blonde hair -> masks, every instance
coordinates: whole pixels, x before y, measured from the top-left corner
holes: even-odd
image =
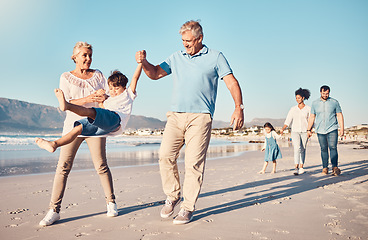
[[[201,34],[203,37],[203,32],[202,27],[199,22],[200,21],[189,20],[191,21],[188,21],[182,25],[179,31],[180,35],[187,31],[191,31],[192,35],[196,38],[198,38]]]
[[[76,55],[78,55],[80,51],[80,49],[84,47],[88,49],[92,50],[92,45],[87,43],[88,42],[81,42],[81,41],[76,43],[73,49],[73,53],[71,57],[71,58],[75,63],[75,59]]]

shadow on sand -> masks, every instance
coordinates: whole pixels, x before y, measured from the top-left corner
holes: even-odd
[[[193,221],[212,215],[219,214],[247,207],[252,205],[265,203],[288,197],[315,189],[319,187],[337,183],[354,179],[368,174],[368,159],[346,164],[340,164],[340,166],[343,170],[343,173],[339,176],[323,175],[321,174],[320,165],[312,166],[307,168],[308,173],[298,176],[290,175],[281,177],[277,177],[258,181],[251,182],[236,186],[215,191],[200,194],[201,198],[215,195],[244,190],[245,198],[221,204],[196,211],[194,216]],[[273,184],[276,182],[280,184],[266,190],[252,192],[248,192],[245,190],[259,186],[263,186],[269,184]],[[300,181],[293,181],[292,183],[284,184],[281,182],[296,178],[300,178]],[[318,168],[318,170],[308,170],[308,169]],[[261,193],[267,191],[267,193]]]
[[[322,175],[320,169],[320,165],[311,166],[305,169],[309,172],[305,174],[297,176],[291,175],[250,182],[240,185],[200,194],[199,197],[201,198],[233,192],[240,191],[244,191],[245,198],[225,203],[202,209],[196,210],[193,221],[196,221],[205,217],[223,213],[247,207],[252,205],[265,203],[288,197],[315,189],[319,187],[337,183],[354,179],[368,174],[368,160],[363,160],[352,163],[346,164],[340,164],[340,166],[343,170],[343,174],[337,177]],[[163,200],[144,204],[131,206],[118,209],[119,216],[123,216],[130,213],[162,205],[166,202]],[[62,219],[55,223],[55,225],[92,217],[107,214],[103,211],[79,216]],[[275,186],[266,190],[251,192],[245,190],[252,189],[256,187],[276,183],[274,182],[279,182],[279,186]],[[286,181],[298,177],[302,181],[293,181],[292,183],[282,184],[283,181]],[[314,168],[318,168],[318,170],[313,170]]]

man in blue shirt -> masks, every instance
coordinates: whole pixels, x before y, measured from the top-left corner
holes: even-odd
[[[215,104],[217,93],[218,79],[222,79],[228,88],[235,102],[235,109],[230,122],[234,130],[239,129],[243,126],[244,119],[241,89],[238,82],[235,78],[227,61],[221,52],[210,49],[202,43],[203,39],[203,33],[201,25],[196,21],[189,21],[182,25],[180,31],[185,51],[179,51],[173,54],[159,65],[154,66],[146,60],[146,51],[137,51],[136,58],[137,62],[142,64],[144,71],[149,78],[156,80],[171,74],[173,79],[173,88],[171,110],[167,114],[167,120],[161,145],[159,161],[163,189],[167,197],[160,214],[162,218],[168,218],[173,214],[175,206],[179,203],[181,198],[180,193],[181,189],[177,161],[180,149],[185,145],[185,178],[183,186],[183,200],[178,214],[174,219],[173,224],[185,224],[192,220],[195,204],[198,198],[202,184],[207,150],[211,135],[212,120],[215,109]]]
[[[330,155],[332,167],[332,175],[339,176],[341,172],[338,166],[338,153],[337,151],[338,135],[343,136],[344,134],[344,120],[342,112],[340,105],[338,101],[334,99],[329,97],[330,89],[328,86],[325,85],[320,88],[321,97],[312,103],[311,113],[308,124],[308,137],[312,136],[311,131],[313,124],[315,125],[315,131],[317,134],[321,150],[321,155],[323,167],[322,173],[328,175],[328,158],[329,160],[328,148],[330,151]],[[340,130],[338,134],[338,126],[340,126]]]

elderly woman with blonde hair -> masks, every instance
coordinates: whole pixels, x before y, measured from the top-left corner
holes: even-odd
[[[89,137],[79,136],[74,141],[60,148],[60,155],[55,175],[49,208],[49,210],[45,217],[38,223],[42,226],[47,226],[52,224],[56,221],[60,219],[60,210],[62,200],[66,186],[67,179],[72,167],[76,153],[82,142],[85,140],[89,148],[94,166],[98,174],[104,191],[107,204],[107,215],[112,217],[118,215],[113,188],[112,176],[109,168],[107,164],[106,153],[106,137]],[[69,72],[64,72],[60,78],[60,88],[63,92],[67,101],[77,105],[88,107],[96,107],[108,97],[104,92],[108,92],[108,86],[107,81],[102,72],[96,69],[90,69],[92,61],[92,46],[85,42],[77,42],[73,50],[72,60],[75,62],[75,69]],[[80,119],[81,117],[67,110],[62,135],[65,135],[73,129],[74,122]]]

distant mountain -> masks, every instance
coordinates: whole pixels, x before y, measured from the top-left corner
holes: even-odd
[[[214,129],[219,128],[226,128],[231,127],[229,126],[230,122],[230,121],[228,122],[216,120],[213,120],[212,124],[212,128]]]
[[[131,115],[126,127],[128,129],[164,129],[166,122],[167,121],[162,121],[158,119],[154,118],[136,115]]]
[[[12,99],[0,98],[0,132],[13,132],[42,133],[54,133],[62,131],[63,124],[65,117],[65,113],[54,107],[26,102]],[[162,121],[156,118],[142,116],[132,115],[127,125],[127,129],[164,129],[166,121]],[[284,119],[255,118],[251,122],[245,123],[245,127],[258,126],[263,126],[265,122],[270,122],[275,127],[283,127]],[[229,127],[229,122],[214,120],[213,123],[213,128],[224,128]]]
[[[63,124],[65,117],[65,113],[54,107],[43,105],[30,103],[22,101],[4,98],[0,98],[0,132],[20,132],[35,133],[58,132],[62,131]],[[163,129],[166,122],[154,118],[132,115],[127,125],[127,128],[134,129],[146,128],[155,129]]]
[[[248,122],[246,122],[243,126],[247,128],[255,126],[263,126],[266,122],[270,122],[274,127],[282,127],[284,124],[285,119],[281,119],[263,118],[254,118],[252,121]],[[214,120],[213,123],[213,129],[218,128],[226,128],[230,127],[229,124],[231,122],[218,121]]]
[[[259,126],[263,126],[266,122],[270,122],[273,126],[274,127],[282,127],[284,125],[285,119],[280,119],[262,118],[255,118],[250,122],[245,123],[246,127]]]
[[[44,105],[34,104],[22,101],[4,98],[0,98],[0,132],[32,132],[30,133],[38,132],[61,132],[63,121],[65,117],[65,113],[61,111],[54,107]]]

